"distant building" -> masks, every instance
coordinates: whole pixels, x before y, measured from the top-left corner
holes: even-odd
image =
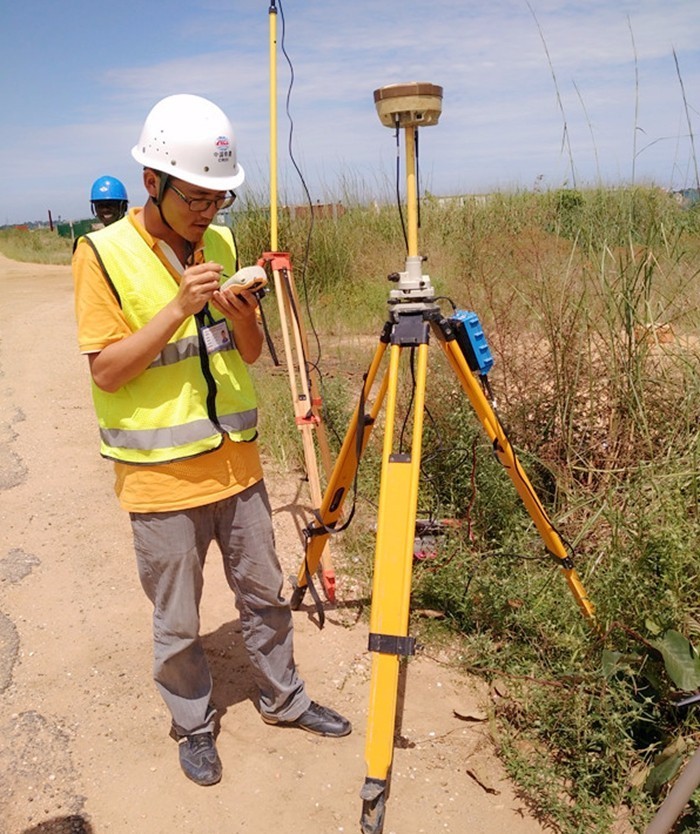
[[[342,203],[321,203],[318,201],[314,204],[303,204],[292,206],[286,205],[282,207],[282,211],[286,212],[291,219],[300,219],[308,217],[311,211],[314,218],[320,218],[336,220],[345,214],[345,208]]]

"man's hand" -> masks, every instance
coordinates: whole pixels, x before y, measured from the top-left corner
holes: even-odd
[[[211,304],[230,321],[236,346],[243,360],[250,364],[257,360],[262,350],[263,336],[262,330],[259,324],[257,314],[258,300],[254,293],[246,290],[235,293],[226,289],[226,291],[216,291],[211,298]]]
[[[219,287],[223,266],[212,261],[187,267],[184,271],[181,278],[178,295],[173,302],[181,312],[183,320],[189,316],[199,312],[211,299]]]
[[[211,299],[213,306],[223,314],[227,318],[233,322],[255,316],[258,303],[257,297],[252,293],[246,290],[235,292],[227,290],[223,291],[216,290]]]

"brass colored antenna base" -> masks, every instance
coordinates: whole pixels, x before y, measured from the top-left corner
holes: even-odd
[[[387,85],[374,91],[375,106],[381,122],[384,126],[394,129],[398,126],[399,128],[428,126],[437,124],[442,110],[442,103],[443,87],[425,82],[411,82],[409,83]]]

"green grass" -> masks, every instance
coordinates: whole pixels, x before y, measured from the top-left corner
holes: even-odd
[[[72,256],[72,240],[58,236],[57,232],[46,229],[38,229],[26,230],[13,228],[0,230],[0,252],[7,257],[22,262],[53,264],[69,264]]]

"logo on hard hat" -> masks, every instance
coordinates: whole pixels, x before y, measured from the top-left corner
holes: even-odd
[[[230,147],[230,142],[228,137],[222,135],[217,138],[215,144],[217,149],[214,154],[214,157],[218,159],[219,162],[224,162],[230,159],[232,155],[232,151]]]

